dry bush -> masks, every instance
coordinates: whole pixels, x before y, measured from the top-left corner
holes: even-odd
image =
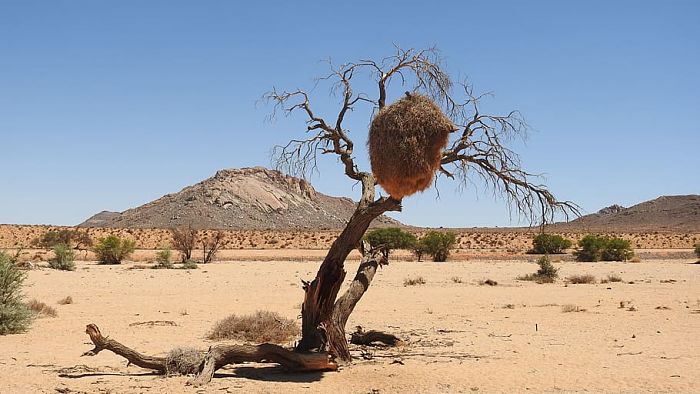
[[[195,247],[197,239],[197,231],[191,227],[183,228],[171,228],[171,232],[173,247],[181,254],[181,262],[184,262],[192,258],[192,252]]]
[[[584,312],[587,310],[585,309],[573,304],[566,304],[562,306],[562,313],[579,312]]]
[[[179,374],[181,375],[196,374],[199,370],[199,368],[207,352],[187,347],[179,347],[171,350],[166,357],[166,374],[171,375],[175,375]]]
[[[233,314],[216,323],[214,327],[206,338],[213,340],[239,340],[259,343],[257,342],[285,343],[289,341],[299,334],[300,329],[296,321],[286,318],[275,312],[265,311],[258,311],[254,314],[240,316]]]
[[[57,317],[58,313],[55,308],[52,307],[43,302],[39,301],[35,299],[31,299],[33,300],[28,301],[26,305],[32,311],[38,316]]]
[[[623,281],[621,277],[613,274],[614,275],[609,275],[604,279],[601,280],[601,284],[602,283],[622,282]]]
[[[448,144],[449,133],[457,130],[452,122],[429,97],[415,93],[407,93],[405,97],[381,109],[372,121],[368,141],[371,166],[377,182],[396,200],[430,187],[435,172],[440,166],[443,148]]]
[[[461,278],[457,276],[453,276],[451,279],[453,283],[457,283],[458,284],[463,283],[463,282]]]
[[[62,305],[72,304],[73,302],[73,300],[71,296],[68,296],[64,298],[57,301],[57,304]]]
[[[479,285],[497,286],[498,284],[498,282],[490,279],[485,279],[487,280],[483,280],[479,281]]]
[[[584,274],[582,275],[576,275],[570,276],[566,279],[572,284],[595,284],[596,282],[596,277],[590,274]]]
[[[403,283],[404,287],[409,286],[422,285],[426,283],[423,277],[421,276],[417,276],[419,277],[411,278],[405,278]]]

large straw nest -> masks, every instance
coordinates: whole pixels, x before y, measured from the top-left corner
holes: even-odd
[[[423,190],[429,187],[436,171],[440,165],[443,150],[448,143],[449,133],[457,130],[452,122],[431,99],[423,95],[407,93],[405,97],[392,104],[385,107],[374,117],[370,128],[368,141],[371,165],[376,181],[396,200]]]

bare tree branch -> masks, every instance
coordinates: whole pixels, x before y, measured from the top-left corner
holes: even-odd
[[[526,136],[529,127],[519,111],[512,111],[505,116],[487,115],[482,114],[479,109],[480,100],[492,94],[474,95],[471,86],[462,84],[467,100],[455,107],[454,122],[462,121],[462,132],[443,153],[442,165],[440,169],[440,173],[454,179],[456,175],[460,182],[464,185],[470,181],[470,176],[476,175],[497,194],[503,196],[516,211],[527,218],[531,225],[536,223],[544,224],[555,219],[557,213],[561,213],[568,220],[570,214],[579,215],[579,206],[569,201],[560,201],[543,185],[535,181],[541,177],[523,170],[518,154],[507,147],[507,143],[515,138]],[[449,164],[450,170],[445,168]]]
[[[343,123],[361,102],[372,105],[372,115],[386,106],[390,86],[395,92],[412,91],[427,95],[435,101],[460,129],[444,152],[439,173],[466,185],[475,179],[480,179],[495,193],[504,197],[519,214],[527,218],[531,224],[553,221],[560,212],[567,220],[570,214],[579,215],[579,207],[568,201],[560,201],[543,185],[538,182],[538,176],[523,169],[518,155],[507,146],[512,140],[526,135],[529,127],[518,110],[504,115],[483,114],[480,110],[480,101],[493,95],[489,93],[475,95],[470,84],[457,84],[461,89],[455,94],[453,81],[444,69],[439,51],[433,47],[419,50],[396,47],[393,54],[380,60],[364,59],[335,67],[329,60],[330,73],[317,79],[317,83],[329,83],[331,94],[340,96],[340,105],[337,113],[330,122],[312,110],[309,95],[301,90],[280,92],[274,89],[263,97],[274,104],[273,115],[278,112],[291,113],[302,112],[307,119],[307,138],[291,140],[286,145],[274,147],[273,156],[277,168],[298,176],[317,170],[318,154],[335,154],[343,164],[345,174],[352,179],[363,183],[363,201],[370,203],[374,198],[373,191],[375,183],[371,173],[360,170],[353,156],[354,143]],[[355,79],[359,74],[377,86],[374,95],[354,91]],[[372,189],[372,199],[367,198],[368,189]]]

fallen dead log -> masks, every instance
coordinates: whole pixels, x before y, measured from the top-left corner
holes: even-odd
[[[377,342],[382,343],[389,346],[395,346],[401,342],[399,338],[391,334],[386,333],[381,331],[374,330],[364,331],[361,326],[357,326],[356,331],[351,334],[351,338],[350,343],[358,345],[370,345]]]
[[[89,324],[85,329],[95,347],[91,351],[85,352],[82,356],[94,356],[103,350],[107,350],[127,359],[129,363],[147,369],[151,369],[163,374],[197,374],[189,383],[195,385],[202,385],[210,382],[215,371],[226,365],[247,362],[273,362],[279,364],[289,371],[294,372],[323,371],[337,370],[337,365],[334,360],[329,354],[324,352],[312,353],[297,353],[274,344],[246,345],[212,345],[207,352],[189,351],[186,358],[174,356],[184,354],[178,349],[172,350],[168,357],[157,357],[144,355],[113,339],[103,336],[96,324]]]

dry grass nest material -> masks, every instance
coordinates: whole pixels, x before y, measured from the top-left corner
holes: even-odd
[[[400,199],[429,187],[442,159],[442,152],[449,140],[449,133],[455,131],[456,127],[452,122],[431,99],[423,95],[408,92],[405,97],[383,108],[374,118],[370,128],[368,141],[371,165],[376,180],[394,199]]]
[[[186,347],[179,347],[181,348],[176,348],[170,351],[166,357],[166,374],[170,375],[183,374],[181,375],[195,374],[198,372],[201,365],[206,354],[206,352],[197,349]]]
[[[235,340],[259,343],[266,342],[281,344],[286,343],[298,335],[300,328],[296,321],[286,318],[275,312],[265,311],[257,311],[255,314],[239,316],[234,314],[227,317],[217,323],[206,338],[213,340]]]

